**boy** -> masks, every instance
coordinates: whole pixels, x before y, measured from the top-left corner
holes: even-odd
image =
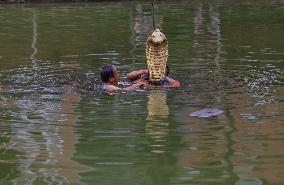
[[[117,87],[117,86],[119,79],[119,74],[114,65],[108,64],[107,64],[102,67],[101,76],[101,78],[103,82],[102,89],[109,92],[122,91],[130,91],[145,87],[147,84],[144,82],[139,82],[132,85],[126,88],[121,88]]]
[[[127,79],[132,80],[134,84],[137,83],[143,82],[148,84],[149,86],[149,83],[148,70],[137,70],[139,71],[134,71],[130,73],[127,74]],[[162,82],[160,83],[166,87],[173,88],[179,88],[181,86],[179,81],[177,80],[171,79],[169,76],[169,69],[168,65],[166,65],[166,69],[165,76]]]

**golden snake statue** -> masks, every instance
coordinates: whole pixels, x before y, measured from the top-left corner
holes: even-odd
[[[168,42],[166,36],[158,29],[157,29],[151,33],[148,37],[146,44],[146,54],[147,62],[149,73],[149,78],[150,82],[155,84],[160,83],[163,79],[165,74],[167,61],[168,57]]]

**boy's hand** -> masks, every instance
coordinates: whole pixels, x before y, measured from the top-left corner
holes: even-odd
[[[144,69],[144,74],[148,75],[149,73],[148,69],[146,69],[145,71]]]
[[[136,82],[136,86],[142,89],[146,89],[149,85],[147,81],[143,80],[144,81],[141,81],[137,83]]]
[[[175,81],[167,76],[165,76],[164,79],[167,83],[173,83],[171,82]]]

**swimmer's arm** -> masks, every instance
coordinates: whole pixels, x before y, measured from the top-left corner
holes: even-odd
[[[142,82],[135,83],[132,85],[128,87],[121,89],[124,91],[131,91],[139,89],[143,89],[147,88],[148,84],[144,81],[140,81]]]
[[[175,88],[179,88],[181,85],[179,81],[177,80],[171,79],[170,77],[166,76],[164,79],[167,83],[166,87]]]
[[[127,74],[127,79],[132,80],[133,81],[138,79],[141,75],[148,74],[148,70],[137,70],[139,71],[134,71]]]
[[[138,79],[133,81],[133,85],[134,84],[142,82],[145,82],[145,79],[141,78]]]
[[[124,88],[120,88],[116,86],[112,85],[108,85],[104,86],[104,90],[108,92],[114,92],[129,91],[133,91],[138,89],[142,89],[146,88],[147,84],[144,82],[139,82],[137,83],[136,83],[128,87]]]

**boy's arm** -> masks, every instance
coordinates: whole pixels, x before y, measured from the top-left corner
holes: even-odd
[[[132,85],[126,88],[124,88],[121,90],[127,91],[131,91],[139,89],[144,89],[148,87],[148,83],[145,81],[140,81],[142,82],[135,83]]]
[[[132,80],[132,81],[137,80],[140,76],[144,74],[148,74],[148,70],[137,70],[139,71],[134,71],[127,74],[127,79]]]
[[[163,79],[169,84],[166,84],[166,87],[173,88],[180,88],[181,85],[179,81],[177,80],[172,79],[167,76]]]
[[[139,82],[132,85],[128,87],[124,88],[120,88],[116,86],[112,85],[108,85],[104,87],[104,91],[105,90],[108,92],[112,92],[127,91],[133,91],[139,89],[145,89],[148,85],[144,80],[143,82]]]

